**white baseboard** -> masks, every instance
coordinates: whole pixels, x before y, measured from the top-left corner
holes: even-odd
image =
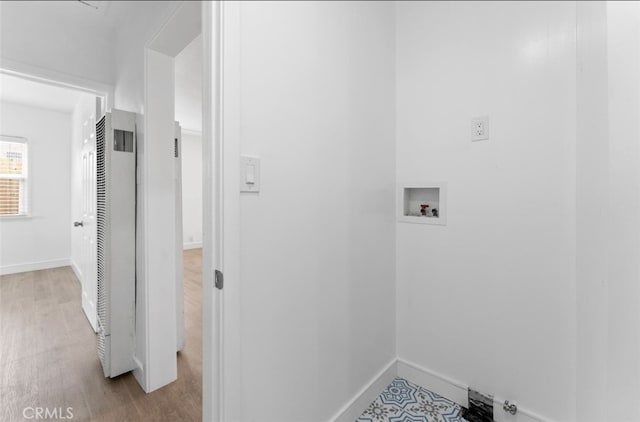
[[[433,371],[401,358],[397,358],[397,376],[406,379],[411,382],[427,389],[453,401],[465,407],[468,407],[468,386],[463,383]],[[502,407],[505,399],[495,395],[493,409],[495,422],[554,422],[550,419],[542,416],[518,405],[518,411],[516,415],[512,415],[504,411]]]
[[[4,275],[20,273],[24,272],[41,270],[69,266],[70,264],[70,259],[66,258],[67,259],[61,259],[44,261],[10,265],[0,267],[0,275]]]
[[[82,284],[82,273],[76,263],[72,260],[70,260],[70,264],[73,271],[79,283]]]
[[[377,374],[350,400],[329,420],[335,422],[354,422],[362,413],[382,392],[391,382],[397,376],[396,359],[394,358]]]
[[[461,382],[401,358],[394,359],[375,376],[329,420],[333,422],[354,422],[362,413],[392,381],[396,377],[400,377],[451,400],[464,407],[468,407],[468,386]],[[554,421],[522,407],[518,406],[518,411],[516,415],[511,415],[502,409],[504,401],[502,397],[494,396],[494,422],[554,422]]]
[[[183,244],[183,250],[194,249],[198,248],[202,248],[202,242],[186,242],[184,243]]]
[[[182,135],[183,134],[194,136],[202,136],[202,132],[201,130],[185,128],[181,128]]]
[[[468,390],[467,386],[460,382],[425,368],[419,366],[406,360],[399,358],[397,363],[398,371],[398,376],[438,394],[459,404],[464,407],[468,407]]]

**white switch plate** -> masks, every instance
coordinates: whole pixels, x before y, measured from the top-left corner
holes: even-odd
[[[240,192],[260,192],[260,157],[241,155],[240,172]]]
[[[477,117],[472,119],[471,124],[471,140],[474,141],[489,140],[489,116],[483,116],[481,117]]]

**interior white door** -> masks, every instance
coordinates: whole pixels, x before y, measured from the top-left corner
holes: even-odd
[[[96,162],[95,113],[91,113],[83,122],[83,143],[81,151],[82,175],[81,221],[73,223],[82,231],[82,249],[80,261],[82,277],[82,308],[94,331],[97,331],[97,260],[96,239],[97,235],[96,214]]]

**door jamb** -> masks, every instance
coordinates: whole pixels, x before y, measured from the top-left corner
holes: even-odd
[[[223,75],[221,71],[222,65],[222,7],[222,1],[202,2],[203,75],[202,86],[203,90],[202,107],[203,183],[203,260],[202,297],[203,321],[202,327],[203,413],[203,421],[219,422],[224,421],[224,407],[223,334],[224,292],[214,287],[215,270],[224,271],[224,258],[223,249],[224,235],[223,192],[222,188],[224,179],[223,154],[224,146],[222,132],[222,87]]]

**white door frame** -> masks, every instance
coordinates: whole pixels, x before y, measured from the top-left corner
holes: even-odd
[[[239,167],[237,148],[237,142],[227,142],[224,126],[227,119],[223,111],[227,106],[223,90],[225,85],[223,39],[226,6],[221,1],[201,2],[201,23],[203,43],[203,98],[202,102],[203,186],[203,267],[202,294],[203,322],[202,326],[203,414],[203,421],[214,421],[235,420],[226,410],[226,405],[237,396],[233,390],[236,377],[225,377],[227,365],[224,356],[231,356],[235,361],[237,353],[225,354],[224,334],[228,325],[223,317],[227,312],[224,305],[230,303],[225,298],[231,289],[226,285],[224,291],[216,288],[214,284],[216,270],[224,273],[228,281],[230,273],[235,275],[238,271],[224,272],[236,269],[236,265],[230,265],[231,258],[237,259],[237,254],[224,254],[238,241],[231,228],[237,228],[237,213],[228,211],[239,204],[239,199],[237,171]],[[182,5],[178,7],[159,32],[147,45],[147,60],[155,40],[171,40],[171,46],[175,48],[179,43],[161,32],[166,28],[179,26],[177,15]],[[149,104],[145,104],[145,133],[148,128]],[[149,324],[157,326],[157,322],[147,320],[145,324],[149,330]],[[149,348],[148,360],[153,361],[153,350]],[[148,156],[144,165],[153,165]],[[238,5],[230,5],[229,10],[237,10]],[[146,75],[149,70],[147,61]],[[231,309],[240,309],[232,305]],[[148,372],[154,369],[146,367]]]
[[[240,10],[242,1],[215,1],[203,3],[203,46],[204,50],[203,107],[203,171],[204,175],[203,198],[204,209],[203,268],[203,421],[220,422],[244,420],[242,413],[242,390],[240,312],[240,190]],[[214,273],[216,269],[224,273],[224,288],[220,291],[214,287]]]
[[[223,336],[222,318],[224,302],[223,290],[215,288],[215,269],[224,273],[224,234],[222,228],[224,224],[222,185],[224,181],[222,122],[222,74],[221,70],[222,58],[222,5],[220,1],[202,3],[203,74],[202,85],[203,90],[202,105],[203,187],[203,217],[202,318],[203,422],[224,422],[224,405]]]
[[[71,89],[83,92],[104,98],[103,108],[103,112],[111,108],[113,104],[114,90],[113,86],[92,81],[68,74],[25,64],[3,58],[0,73],[19,77],[28,80],[47,84],[53,86]],[[96,115],[96,120],[100,117]]]
[[[210,233],[211,239],[215,239],[219,251],[212,250],[219,261],[219,269],[223,270],[225,279],[224,290],[218,292],[218,309],[213,310],[212,320],[219,325],[210,331],[213,338],[218,337],[217,352],[203,358],[211,358],[219,368],[219,382],[217,388],[219,407],[219,419],[205,419],[223,422],[245,420],[242,411],[242,358],[240,288],[240,148],[240,115],[240,14],[242,1],[221,1],[217,14],[211,13],[211,22],[217,22],[218,35],[212,34],[211,39],[216,41],[218,48],[209,49],[218,60],[209,61],[215,66],[210,81],[218,84],[217,118],[219,123],[217,134],[219,138],[217,146],[219,159],[217,191],[213,191],[218,203],[218,231]]]
[[[113,86],[96,82],[65,73],[29,65],[11,60],[2,59],[2,66],[0,69],[0,74],[12,76],[26,80],[85,93],[102,99],[101,104],[101,111],[104,112],[111,107],[113,100],[114,90]],[[96,331],[97,319],[90,317],[85,308],[86,278],[84,274],[84,263],[75,262],[71,256],[71,266],[73,271],[81,285],[81,301],[82,307],[93,330]],[[73,208],[74,204],[72,202],[72,217],[69,222],[73,240],[73,232],[79,229],[71,225],[74,219],[73,215],[79,210]],[[97,115],[97,106],[93,111],[94,117],[94,123],[101,117]],[[80,196],[84,201],[84,186],[82,186]],[[91,141],[94,143],[93,148],[95,153],[95,138]],[[84,218],[81,211],[79,216],[81,220]],[[80,152],[84,154],[84,146]],[[95,308],[93,312],[89,312],[95,316]],[[81,178],[85,176],[79,174]]]

